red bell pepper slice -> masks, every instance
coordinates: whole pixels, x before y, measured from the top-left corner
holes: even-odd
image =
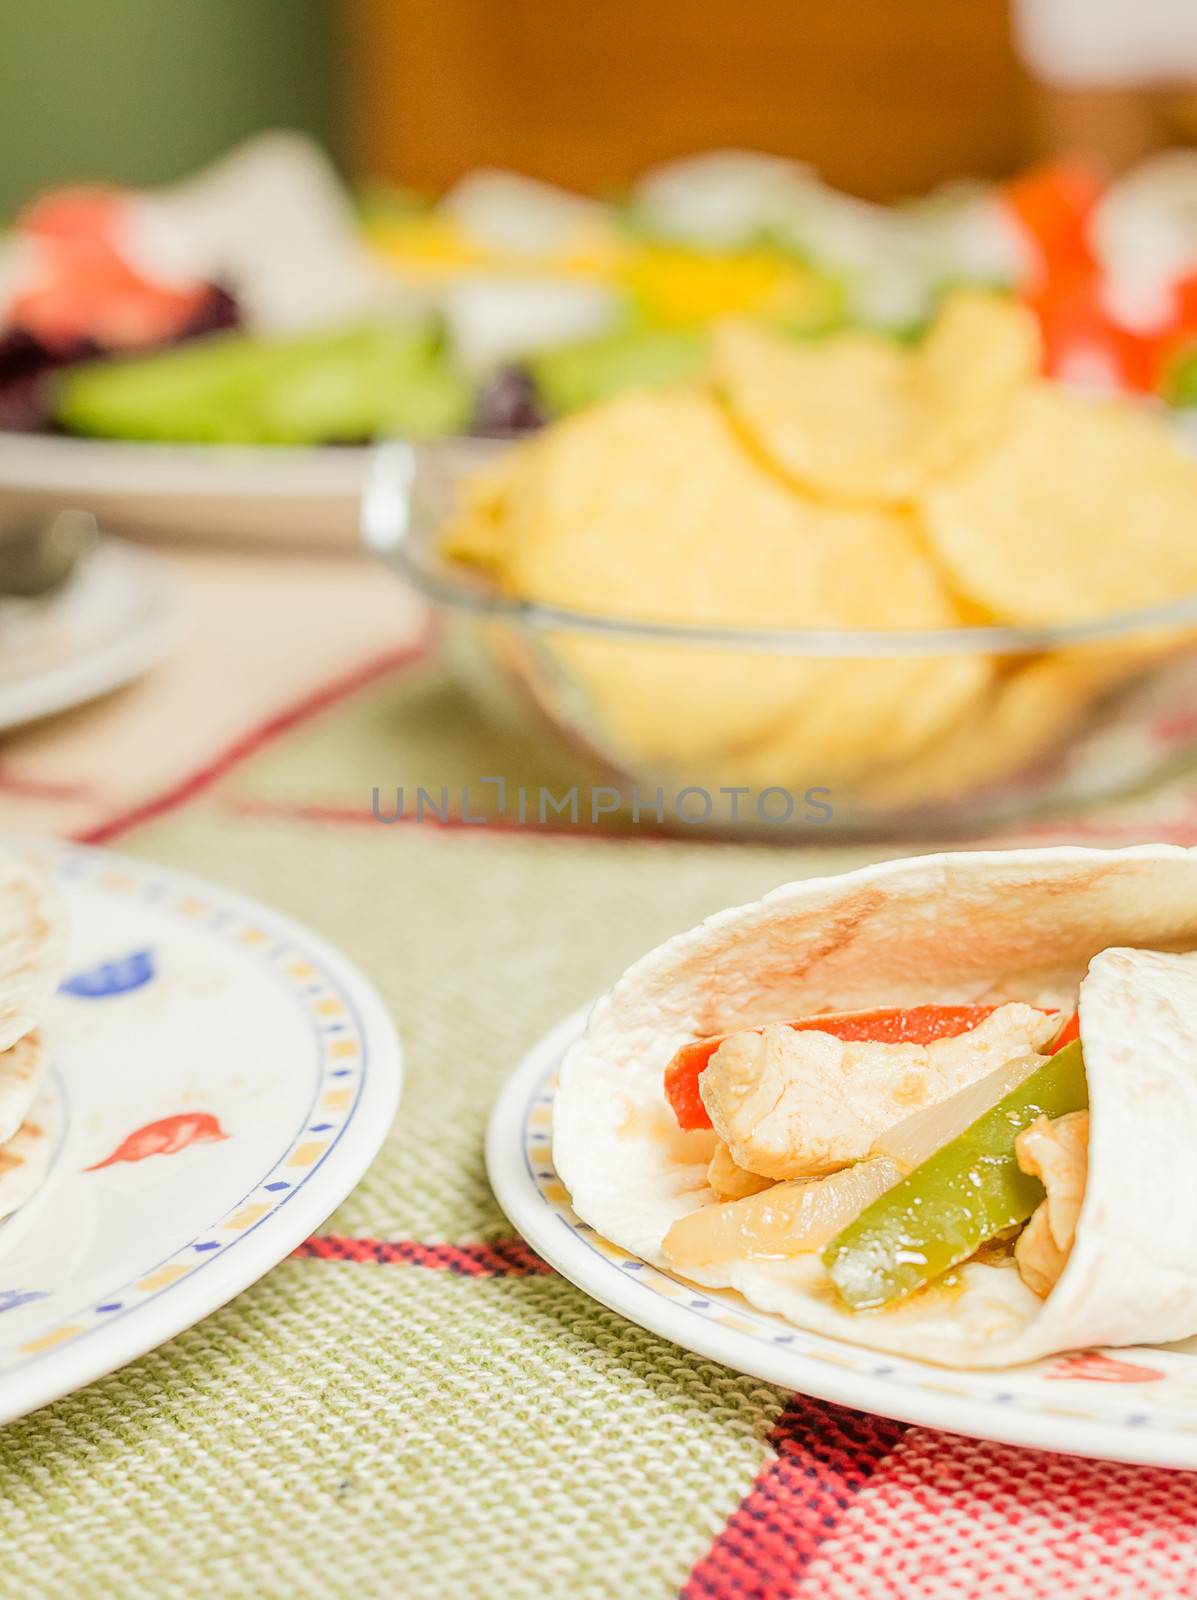
[[[1047,1054],[1054,1055],[1068,1044],[1080,1038],[1079,1025],[1079,1013],[1074,1011],[1064,1024],[1060,1031],[1055,1037]]]

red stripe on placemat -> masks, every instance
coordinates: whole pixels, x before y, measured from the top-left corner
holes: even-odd
[[[414,664],[426,654],[429,640],[427,634],[412,645],[375,657],[313,692],[259,724],[209,762],[163,792],[78,835],[80,842],[93,844],[106,843],[135,826],[163,815],[194,797],[272,741],[345,698],[390,673]]]
[[[583,824],[524,822],[501,816],[469,821],[451,812],[447,817],[407,814],[384,824],[365,806],[294,802],[266,797],[234,796],[221,800],[226,809],[239,816],[349,827],[382,826],[431,829],[435,831],[579,838],[604,842],[675,843],[702,837],[716,843],[736,841],[731,832],[693,827],[687,835],[679,828],[672,832],[627,826],[607,827]],[[1160,823],[1132,819],[1124,822],[1082,818],[1071,821],[1030,824],[995,834],[961,835],[955,842],[959,848],[1014,848],[1022,845],[1085,841],[1099,846],[1143,842],[1166,842],[1186,846],[1197,844],[1197,806],[1191,819]],[[923,848],[926,842],[915,838],[905,842],[913,852]]]
[[[226,803],[227,809],[243,816],[253,816],[353,826],[433,828],[442,831],[489,831],[509,833],[571,833],[578,831],[599,834],[600,830],[577,829],[536,823],[521,824],[498,816],[469,821],[460,815],[449,812],[446,816],[408,814],[385,821],[363,807],[300,803],[256,797],[231,797]]]
[[[638,834],[629,829],[609,828],[588,824],[524,822],[502,816],[470,820],[452,812],[446,816],[406,814],[389,821],[381,821],[373,812],[362,807],[299,803],[255,797],[231,797],[223,802],[225,808],[238,815],[348,826],[430,828],[436,831],[579,838],[609,842],[637,838],[645,842],[661,842],[666,835],[648,832]]]
[[[1007,847],[1060,840],[1101,844],[1145,842],[1169,842],[1188,847],[1197,841],[1197,790],[1175,792],[1157,816],[1128,814],[1121,816],[1113,813],[1054,817],[1014,824],[994,835],[964,836],[960,841],[968,847],[1000,845]]]
[[[49,781],[0,771],[0,792],[38,799],[69,801],[75,800],[96,801],[96,790],[90,784]]]
[[[764,1465],[751,1488],[680,1590],[680,1600],[787,1600],[819,1548],[834,1531],[855,1498],[904,1433],[906,1425],[794,1395],[784,1408],[767,1440],[776,1454]]]
[[[489,1244],[458,1246],[419,1243],[411,1240],[383,1240],[333,1235],[310,1237],[294,1251],[295,1256],[329,1260],[411,1265],[473,1277],[517,1277],[551,1274],[552,1270],[521,1238],[500,1239]]]

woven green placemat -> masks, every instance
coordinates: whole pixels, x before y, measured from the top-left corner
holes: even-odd
[[[683,1353],[597,1306],[559,1278],[495,1264],[455,1274],[452,1255],[416,1251],[404,1261],[292,1260],[188,1333],[108,1379],[8,1427],[0,1437],[0,1486],[6,1513],[5,1585],[13,1594],[220,1595],[664,1596],[675,1592],[756,1474],[783,1397],[770,1388]],[[565,1012],[603,988],[645,947],[705,914],[797,874],[846,864],[860,854],[381,825],[358,817],[379,764],[433,782],[456,746],[439,717],[402,735],[392,688],[382,686],[293,733],[187,805],[126,836],[122,849],[232,885],[310,923],[358,962],[392,1007],[407,1046],[408,1080],[398,1121],[373,1168],[323,1232],[422,1246],[478,1247],[512,1234],[485,1181],[482,1134],[491,1099],[526,1047]],[[301,810],[318,802],[343,818],[314,821]],[[463,782],[476,752],[457,756]],[[268,796],[276,812],[246,809]]]

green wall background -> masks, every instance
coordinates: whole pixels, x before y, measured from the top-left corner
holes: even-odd
[[[336,38],[333,0],[0,0],[0,217],[8,217],[25,197],[46,185],[82,179],[142,184],[171,180],[189,172],[250,133],[274,125],[311,130],[336,156],[339,147],[336,108]]]

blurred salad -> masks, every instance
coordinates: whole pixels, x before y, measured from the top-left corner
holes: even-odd
[[[356,443],[382,434],[519,433],[623,390],[690,380],[706,361],[712,327],[730,317],[804,340],[859,325],[905,339],[924,329],[947,294],[964,284],[1004,289],[1024,299],[1039,321],[1048,373],[1077,383],[1157,394],[1181,407],[1197,403],[1197,152],[1168,152],[1111,186],[1074,164],[1051,166],[1001,186],[958,185],[909,204],[878,205],[835,192],[800,163],[746,152],[717,152],[668,164],[645,175],[617,200],[591,199],[507,172],[472,172],[438,200],[374,188],[356,207],[331,164],[308,139],[283,133],[260,136],[199,176],[164,190],[76,189],[41,196],[25,208],[0,246],[0,429],[51,429],[106,438],[262,444]]]
[[[242,444],[358,443],[389,433],[420,437],[458,433],[469,427],[473,392],[428,329],[378,324],[276,340],[233,334],[196,341],[168,353],[87,364],[63,376],[58,385],[53,415],[70,432],[112,438]]]

